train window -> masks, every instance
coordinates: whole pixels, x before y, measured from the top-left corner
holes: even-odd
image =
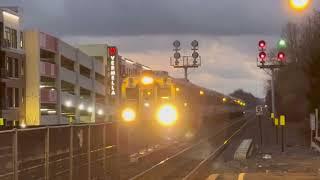
[[[138,99],[138,89],[136,88],[126,88],[126,95],[127,99]]]
[[[161,97],[170,97],[171,96],[171,92],[170,88],[159,88],[158,92],[158,96]]]

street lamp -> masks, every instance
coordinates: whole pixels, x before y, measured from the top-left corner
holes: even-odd
[[[289,0],[290,7],[295,10],[299,11],[303,11],[304,10],[308,7],[311,2],[311,0]]]

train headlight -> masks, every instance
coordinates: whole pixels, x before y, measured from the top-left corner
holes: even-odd
[[[176,109],[173,105],[167,104],[160,107],[157,113],[157,118],[160,124],[167,126],[173,125],[177,120],[178,116],[177,110]]]
[[[136,112],[131,108],[125,108],[122,112],[122,117],[124,121],[129,122],[134,121],[136,117]]]
[[[148,76],[144,76],[144,78],[143,76],[141,80],[142,84],[147,85],[149,85],[153,83],[154,81],[154,79],[152,77]]]
[[[148,107],[146,108],[150,107],[150,104],[147,102],[145,102],[144,105],[144,107]]]

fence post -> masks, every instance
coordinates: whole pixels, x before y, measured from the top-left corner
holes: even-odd
[[[70,134],[69,149],[69,180],[72,180],[73,178],[73,127],[71,124],[70,129]]]
[[[87,142],[88,146],[88,150],[87,148],[88,154],[88,180],[92,179],[91,178],[91,126],[89,123],[88,128],[88,144]]]
[[[45,179],[47,180],[51,179],[49,177],[49,149],[50,131],[49,127],[46,128],[45,144]]]
[[[316,108],[315,111],[315,117],[316,125],[315,123],[316,134],[315,132],[316,135],[314,136],[318,137],[319,136],[318,132],[319,134],[318,130],[319,126],[318,117],[318,108]]]
[[[18,180],[18,131],[15,127],[14,131],[13,140],[13,166],[14,180]]]
[[[105,174],[106,170],[106,125],[104,122],[103,127],[103,138],[102,136],[103,140],[103,174],[105,180],[106,178],[106,172]]]

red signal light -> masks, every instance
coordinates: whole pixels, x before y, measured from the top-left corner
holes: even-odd
[[[279,52],[277,57],[278,57],[279,62],[280,61],[283,61],[285,58],[285,53],[281,52]]]
[[[264,48],[266,47],[266,42],[264,40],[260,40],[258,44],[259,47],[263,49]]]
[[[264,62],[267,56],[265,52],[260,52],[259,55],[260,61],[263,61]]]

